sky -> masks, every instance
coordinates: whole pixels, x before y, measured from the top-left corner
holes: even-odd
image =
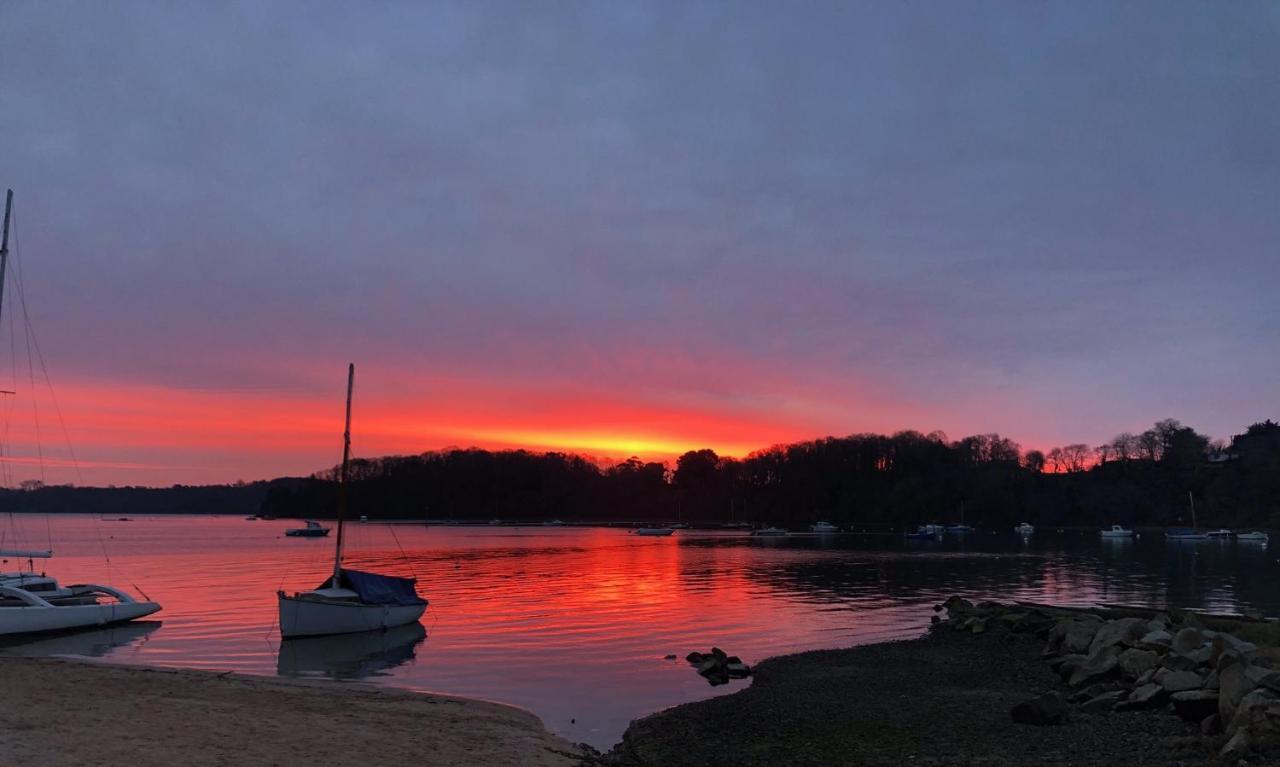
[[[1029,448],[1106,440],[1170,416],[1218,438],[1280,414],[1280,5],[1269,2],[1018,2],[82,3],[11,0],[0,4],[0,186],[16,190],[16,270],[51,386],[29,371],[19,296],[11,271],[0,335],[8,338],[4,478],[100,484],[204,483],[311,473],[339,458],[345,364],[357,363],[354,451],[365,456],[475,445],[663,459],[702,446],[733,456],[780,442],[865,432],[1003,433]]]

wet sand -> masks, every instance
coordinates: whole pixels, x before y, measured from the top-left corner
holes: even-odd
[[[534,714],[502,704],[355,685],[304,682],[199,671],[126,667],[57,659],[0,658],[0,764],[16,767],[89,765],[142,767],[180,765],[526,765],[545,767],[582,764],[579,748],[547,732]]]

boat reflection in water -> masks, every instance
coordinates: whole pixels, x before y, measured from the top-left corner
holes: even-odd
[[[320,677],[338,680],[352,680],[383,675],[389,670],[413,660],[417,645],[426,638],[426,630],[419,622],[383,630],[318,637],[307,637],[282,640],[278,653],[277,672],[280,676],[303,677]]]
[[[162,621],[135,621],[98,628],[13,637],[0,638],[0,655],[23,657],[44,657],[62,655],[71,655],[89,657],[101,657],[116,649],[132,644],[145,642],[146,638],[162,625]]]

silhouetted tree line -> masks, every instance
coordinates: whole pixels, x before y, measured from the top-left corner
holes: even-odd
[[[870,528],[900,528],[936,520],[1005,528],[1024,520],[1040,525],[1187,525],[1193,496],[1201,526],[1280,527],[1280,423],[1257,423],[1227,442],[1215,442],[1178,422],[1165,419],[1139,435],[1125,433],[1098,447],[1079,444],[1023,452],[1016,442],[992,433],[951,441],[942,433],[862,434],[775,446],[735,460],[706,449],[687,452],[670,465],[632,457],[608,467],[571,453],[459,449],[352,461],[348,495],[349,515],[401,519],[503,520],[746,522],[800,526],[819,520]],[[337,507],[336,467],[308,477],[214,486],[93,488],[29,486],[0,492],[0,512],[84,512],[112,516],[170,513],[267,514],[283,517],[333,517]]]
[[[631,458],[606,468],[572,454],[464,449],[354,461],[349,489],[350,514],[377,517],[469,520],[660,521],[747,521],[798,526],[822,519],[845,526],[900,527],[932,521],[965,521],[971,524],[1003,527],[1024,520],[1043,525],[1173,525],[1190,523],[1190,496],[1194,496],[1200,525],[1280,527],[1280,425],[1269,421],[1256,424],[1227,443],[1217,443],[1174,420],[1165,420],[1139,435],[1123,434],[1098,447],[1076,444],[1024,453],[1016,442],[992,433],[951,441],[941,433],[900,432],[891,436],[864,434],[775,446],[738,460],[705,449],[684,453],[673,466]],[[336,505],[336,468],[299,481],[274,483],[267,492],[262,511],[280,516],[330,516]]]

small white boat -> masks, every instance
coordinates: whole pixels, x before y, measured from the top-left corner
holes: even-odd
[[[1034,534],[1035,529],[1034,526],[1026,522],[1022,522],[1014,528],[1014,531],[1020,535],[1027,536]]]
[[[133,620],[155,613],[161,609],[159,604],[149,601],[139,601],[127,593],[109,586],[93,584],[79,584],[63,587],[52,577],[36,573],[32,566],[29,571],[0,573],[0,635],[24,634],[84,628],[94,628]],[[44,559],[52,557],[52,551],[0,551],[0,557],[27,558],[29,565],[36,558]]]
[[[839,532],[839,527],[826,521],[820,521],[810,526],[810,531],[817,533],[832,533]]]
[[[1125,539],[1134,537],[1134,531],[1126,528],[1120,525],[1112,525],[1109,529],[1105,529],[1099,532],[1102,538]]]
[[[771,526],[751,531],[751,535],[758,537],[775,537],[788,535],[788,531],[777,527]]]
[[[393,628],[418,621],[429,604],[416,593],[416,580],[342,568],[343,523],[350,456],[351,403],[354,378],[354,364],[349,365],[343,459],[340,477],[336,543],[333,575],[315,589],[288,595],[282,590],[277,592],[279,608],[279,623],[282,640],[297,637],[334,635]]]
[[[331,529],[323,526],[314,521],[306,520],[303,528],[294,528],[286,529],[285,535],[291,537],[327,537]]]
[[[1229,539],[1235,536],[1234,531],[1224,528],[1207,532],[1207,537],[1215,539]]]
[[[256,521],[260,518],[259,517],[255,515],[250,515],[245,518],[246,521]]]
[[[544,526],[564,526],[565,524],[562,520],[554,519],[549,521],[545,521],[541,524]]]
[[[1258,531],[1239,533],[1236,537],[1236,541],[1253,542],[1260,542],[1264,543],[1269,542],[1269,533]]]
[[[364,523],[368,523],[368,517],[365,515],[361,515],[359,518],[359,522],[363,524]]]
[[[492,519],[487,523],[491,526],[499,526],[503,524],[502,519]]]
[[[675,530],[671,527],[642,527],[634,530],[633,533],[640,536],[651,536],[655,537],[668,536],[672,535]]]
[[[1210,534],[1199,531],[1196,519],[1196,514],[1193,495],[1189,490],[1188,495],[1192,520],[1192,528],[1173,528],[1166,531],[1166,539],[1176,541],[1186,541],[1191,542],[1208,540]]]

